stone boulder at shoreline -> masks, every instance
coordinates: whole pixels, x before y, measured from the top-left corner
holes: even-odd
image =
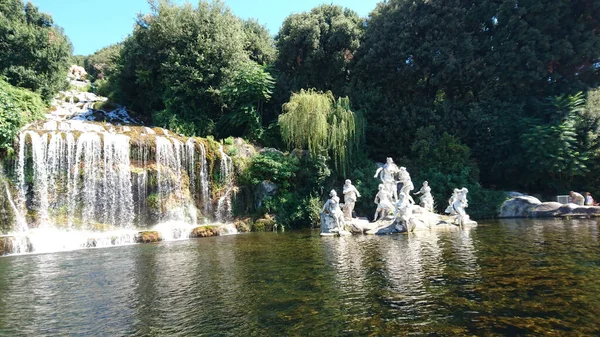
[[[510,218],[529,217],[531,210],[543,203],[540,200],[534,197],[530,196],[523,196],[517,196],[507,200],[502,204],[500,211],[499,217],[504,218]]]
[[[513,198],[506,200],[500,208],[499,217],[502,218],[534,218],[553,217],[576,216],[600,216],[600,206],[580,206],[571,203],[567,204],[563,204],[556,202],[542,202],[537,198],[530,196],[518,196]]]

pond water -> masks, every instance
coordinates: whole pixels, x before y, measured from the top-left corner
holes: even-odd
[[[142,336],[152,335],[185,336],[348,335],[491,335],[537,334],[553,330],[558,334],[596,334],[600,329],[600,247],[597,222],[593,220],[506,220],[482,222],[479,227],[467,231],[387,236],[357,236],[341,238],[320,238],[317,231],[290,231],[283,233],[255,233],[163,243],[0,258],[0,335],[51,336],[69,335]]]

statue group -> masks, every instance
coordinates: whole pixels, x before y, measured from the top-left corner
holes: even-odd
[[[405,167],[397,167],[392,158],[388,157],[385,164],[378,168],[374,176],[381,181],[373,203],[377,205],[372,223],[377,223],[391,216],[392,224],[402,227],[404,231],[409,230],[416,214],[434,214],[434,199],[431,193],[431,188],[426,180],[421,187],[414,195],[419,195],[419,202],[417,206],[410,193],[415,189],[409,173]],[[356,221],[353,215],[356,202],[361,196],[359,192],[348,178],[343,185],[344,204],[340,205],[340,199],[334,189],[330,193],[330,197],[325,204],[321,212],[321,223],[322,235],[350,234],[351,228]],[[453,224],[461,226],[470,220],[465,210],[468,206],[467,196],[468,190],[464,188],[455,188],[445,212],[450,215]]]

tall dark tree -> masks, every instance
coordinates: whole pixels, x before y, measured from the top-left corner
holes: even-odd
[[[291,15],[285,19],[276,39],[276,44],[278,51],[276,67],[280,74],[280,88],[283,101],[287,101],[291,93],[304,89],[314,88],[320,91],[331,91],[336,95],[343,95],[350,75],[350,67],[360,43],[363,33],[363,21],[356,12],[336,5],[322,5],[307,12]]]
[[[250,59],[261,65],[268,65],[275,61],[277,52],[275,48],[274,41],[266,27],[262,25],[253,19],[244,21],[243,28],[245,35],[245,48],[249,53]]]
[[[396,156],[410,155],[409,149],[418,128],[436,124],[436,133],[449,132],[470,147],[488,184],[508,184],[516,167],[526,167],[527,161],[522,151],[514,151],[522,145],[520,135],[530,129],[532,121],[545,117],[544,103],[547,97],[578,92],[599,84],[600,38],[598,24],[600,0],[553,1],[464,1],[460,0],[430,1],[391,0],[379,4],[369,17],[364,39],[358,52],[351,95],[354,102],[366,111],[368,123],[367,140],[373,156],[384,159],[382,149]]]

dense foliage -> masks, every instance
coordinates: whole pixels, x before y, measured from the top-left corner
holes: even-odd
[[[152,2],[152,13],[139,17],[132,36],[124,42],[119,64],[119,74],[113,77],[116,98],[146,119],[151,119],[158,125],[171,128],[180,133],[198,135],[223,134],[215,127],[218,121],[226,112],[245,116],[239,118],[226,117],[235,123],[234,127],[256,127],[256,119],[260,116],[261,104],[270,96],[269,79],[256,64],[270,61],[274,54],[273,46],[263,28],[252,21],[245,22],[234,16],[222,2],[200,2],[196,8],[188,4],[179,7],[166,1]],[[237,95],[228,90],[234,84],[246,84],[245,79],[250,79],[246,93],[238,96],[242,101],[230,101]],[[255,135],[256,130],[244,132],[249,135]],[[258,89],[260,97],[254,95]]]
[[[331,156],[336,170],[345,177],[352,154],[356,152],[361,144],[363,134],[362,125],[362,116],[350,110],[350,102],[347,97],[335,99],[331,92],[324,93],[311,90],[307,91],[302,90],[298,93],[294,93],[289,102],[283,105],[283,114],[279,116],[279,123],[284,140],[291,148],[302,149],[307,149],[313,158],[320,156]]]
[[[83,58],[82,64],[91,80],[101,80],[113,75],[116,69],[118,60],[123,46],[121,42],[101,49],[93,54]]]
[[[38,8],[30,3],[25,4],[20,0],[1,0],[0,5],[0,76],[4,77],[13,85],[29,89],[40,94],[47,102],[61,89],[65,87],[67,71],[71,61],[71,45],[61,28],[55,25],[50,15],[39,12]]]
[[[20,128],[24,125],[32,121],[43,117],[46,106],[39,95],[28,90],[15,87],[0,79],[0,151],[4,152],[12,149],[13,142],[17,135]]]
[[[440,134],[446,132],[458,138],[469,148],[482,173],[480,181],[489,186],[522,189],[527,191],[551,193],[562,192],[573,176],[584,174],[587,154],[595,145],[583,140],[585,133],[595,132],[594,123],[581,123],[572,119],[564,120],[549,113],[548,98],[564,95],[572,95],[599,85],[600,38],[597,19],[600,15],[600,1],[479,1],[475,3],[458,1],[392,0],[379,4],[368,19],[364,39],[356,55],[357,60],[350,95],[355,104],[366,112],[367,126],[367,143],[374,158],[411,156],[411,146],[419,128],[436,125],[430,132]],[[545,139],[552,139],[553,143],[539,144]],[[557,185],[552,177],[556,177],[563,182]]]
[[[275,65],[280,74],[280,89],[283,101],[287,100],[291,93],[304,89],[314,88],[320,91],[332,91],[335,95],[340,96],[345,94],[345,86],[350,76],[350,67],[360,43],[363,33],[363,19],[354,11],[337,6],[324,4],[305,13],[293,14],[285,19],[276,38],[276,44],[278,51],[278,55]]]
[[[279,223],[294,228],[313,226],[317,224],[321,205],[320,197],[326,189],[331,173],[323,156],[314,158],[297,152],[287,155],[277,151],[264,151],[253,158],[244,175],[240,178],[240,182],[249,186],[256,190],[264,180],[277,184],[277,190],[275,194],[264,198],[259,208],[255,210],[258,214],[270,214],[275,215]]]

